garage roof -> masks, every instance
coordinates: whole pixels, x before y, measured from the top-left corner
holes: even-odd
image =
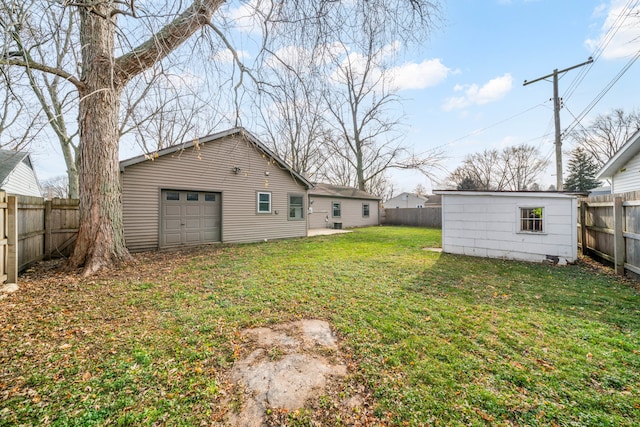
[[[120,162],[120,170],[123,171],[126,167],[179,151],[190,148],[198,144],[202,144],[212,142],[227,137],[235,135],[240,135],[250,142],[265,154],[273,159],[284,169],[288,171],[298,180],[309,188],[313,188],[313,184],[295,170],[273,152],[256,137],[248,131],[242,127],[237,127],[216,133],[162,149],[152,154],[143,154]]]

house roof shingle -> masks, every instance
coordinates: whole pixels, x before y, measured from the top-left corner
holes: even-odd
[[[309,190],[309,195],[334,197],[339,198],[351,198],[373,200],[380,200],[380,198],[372,195],[364,191],[355,188],[322,183],[316,183],[313,188]]]
[[[24,152],[8,150],[0,150],[0,184],[4,183],[4,182],[12,171],[16,168],[16,166],[20,163],[27,157],[28,157],[28,153]]]

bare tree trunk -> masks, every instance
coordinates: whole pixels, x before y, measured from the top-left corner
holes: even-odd
[[[114,72],[113,50],[115,23],[113,19],[104,19],[110,12],[105,6],[98,4],[91,10],[81,8],[81,32],[83,67],[82,79],[84,86],[80,91],[79,119],[80,149],[78,165],[80,180],[80,226],[74,252],[69,261],[69,267],[76,268],[84,265],[84,276],[89,275],[106,266],[116,264],[130,257],[125,245],[122,212],[122,201],[119,175],[118,148],[118,121],[119,105],[122,86],[116,79]]]

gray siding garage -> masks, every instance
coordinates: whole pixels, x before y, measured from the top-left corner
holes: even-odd
[[[126,245],[132,251],[214,242],[230,242],[237,243],[307,236],[306,193],[311,184],[276,156],[255,137],[242,128],[235,128],[177,146],[169,147],[158,152],[122,161],[120,165],[123,199],[123,214]]]

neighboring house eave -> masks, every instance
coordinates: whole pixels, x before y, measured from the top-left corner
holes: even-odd
[[[609,160],[600,170],[596,176],[596,179],[600,180],[610,178],[612,177],[632,159],[640,152],[640,130],[638,130],[628,140]]]
[[[238,134],[244,137],[266,155],[272,158],[284,169],[291,173],[293,177],[307,187],[307,189],[313,188],[313,184],[297,172],[284,161],[261,142],[258,138],[242,127],[237,127],[216,133],[162,149],[152,155],[143,154],[129,159],[122,160],[120,163],[120,171],[123,172],[126,167],[146,161],[152,161],[155,157],[160,157],[193,147],[197,144],[203,144],[207,143]]]
[[[0,185],[4,185],[19,163],[23,162],[26,158],[28,166],[33,170],[33,169],[29,154],[25,152],[2,150],[4,152],[0,154]]]

